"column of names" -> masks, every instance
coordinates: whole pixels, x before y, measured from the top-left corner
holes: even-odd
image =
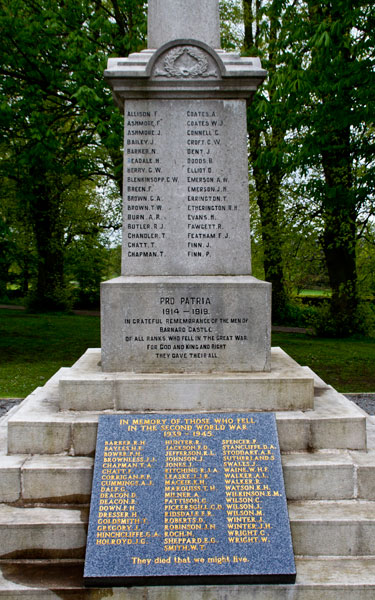
[[[117,440],[115,441],[105,441],[100,486],[100,495],[97,522],[96,545],[146,545],[152,537],[158,537],[158,533],[149,529],[148,519],[140,511],[139,500],[137,492],[139,488],[150,487],[154,485],[151,473],[155,459],[145,455],[145,441],[133,441]]]
[[[270,542],[269,537],[271,526],[264,511],[264,498],[275,498],[280,496],[280,490],[271,489],[269,479],[270,473],[269,464],[275,460],[275,446],[266,444],[259,444],[256,439],[234,439],[222,441],[227,518],[228,541],[231,543],[250,544],[265,544]]]
[[[237,125],[231,102],[214,101],[193,103],[184,100],[174,103],[172,112],[170,101],[163,100],[152,103],[145,101],[134,103],[130,101],[125,112],[125,148],[123,252],[123,272],[127,274],[177,274],[241,274],[250,272],[249,224],[241,215],[248,212],[247,183],[234,176],[238,159],[235,153],[224,156],[229,132]]]

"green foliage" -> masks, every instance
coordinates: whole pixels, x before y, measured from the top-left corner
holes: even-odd
[[[298,6],[298,11],[287,8],[294,20],[294,25],[285,38],[285,48],[292,47],[294,64],[290,64],[288,76],[290,95],[288,105],[294,109],[291,114],[290,127],[293,131],[292,158],[302,177],[306,178],[300,188],[304,196],[311,198],[318,207],[323,226],[320,239],[326,262],[332,294],[330,317],[332,329],[341,335],[350,335],[356,326],[361,332],[361,323],[357,316],[358,294],[356,251],[358,232],[373,211],[375,163],[373,159],[374,139],[371,125],[374,115],[374,35],[371,23],[374,17],[374,5],[366,0],[354,3],[349,0],[318,3],[313,0],[308,0]]]
[[[278,0],[243,0],[245,20],[244,52],[261,56],[263,66],[268,70],[268,78],[258,91],[248,112],[248,125],[253,186],[260,210],[261,241],[266,279],[274,284],[274,314],[279,322],[287,313],[288,296],[305,285],[329,285],[332,290],[330,314],[340,335],[351,335],[355,327],[362,331],[362,322],[356,317],[359,294],[362,289],[357,280],[357,239],[366,232],[374,211],[374,180],[375,172],[374,149],[374,28],[375,6],[368,0],[335,0],[331,2],[311,0],[291,4]]]
[[[365,301],[358,303],[355,313],[350,315],[345,314],[339,320],[333,312],[332,303],[328,301],[320,304],[319,308],[312,312],[307,322],[309,327],[314,331],[317,336],[331,338],[338,338],[356,335],[370,336],[375,336],[375,308],[373,304]]]
[[[277,319],[273,318],[273,323],[276,325],[297,327],[310,329],[316,317],[318,309],[308,304],[304,304],[295,299],[293,300],[289,300],[285,305],[283,313],[279,314]]]
[[[67,256],[67,263],[66,267],[71,281],[75,281],[78,284],[73,293],[74,300],[73,301],[75,307],[80,308],[98,308],[100,301],[100,283],[104,278],[107,271],[108,253],[107,249],[94,237],[85,236],[73,243]]]
[[[0,161],[0,173],[5,184],[7,200],[13,207],[13,221],[11,225],[15,231],[28,227],[36,256],[36,279],[33,288],[33,303],[41,309],[62,308],[65,301],[64,262],[68,239],[73,240],[71,232],[74,215],[72,196],[78,190],[75,200],[81,203],[81,212],[92,213],[90,209],[92,202],[83,189],[107,188],[109,180],[116,182],[119,196],[122,168],[122,117],[113,107],[111,94],[104,81],[103,74],[108,55],[125,55],[144,46],[145,34],[145,1],[125,0],[68,0],[62,4],[49,0],[32,3],[21,0],[10,0],[0,6],[0,28],[2,39],[0,54],[0,101],[2,105],[0,116],[0,146],[3,151]],[[95,226],[99,235],[98,220],[95,216],[93,223],[82,222],[79,235],[91,235]],[[101,228],[109,227],[102,218]]]
[[[284,214],[282,192],[282,187],[286,174],[286,135],[288,126],[287,117],[284,107],[286,93],[284,80],[285,60],[279,40],[282,31],[281,18],[285,12],[281,3],[274,1],[252,2],[252,0],[243,0],[244,18],[244,37],[243,50],[245,54],[261,56],[262,66],[268,70],[268,77],[256,95],[248,110],[248,125],[250,160],[252,175],[252,188],[257,200],[260,212],[261,236],[265,278],[272,283],[272,303],[275,322],[283,321],[287,313],[288,291],[285,278],[284,255],[283,249],[285,232],[283,228]]]
[[[10,228],[0,214],[0,298],[4,298],[6,296],[6,292],[8,279],[8,274],[9,270],[12,260],[12,255],[13,245]]]
[[[221,46],[229,51],[238,50],[242,44],[243,32],[243,13],[241,0],[220,0],[219,4],[220,10],[221,36]]]

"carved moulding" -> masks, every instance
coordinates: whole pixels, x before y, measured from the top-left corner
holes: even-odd
[[[164,53],[155,64],[152,75],[156,77],[179,78],[183,79],[206,78],[218,78],[219,74],[217,66],[212,64],[212,58],[205,52],[201,49],[190,45],[185,46],[177,46]],[[162,63],[162,67],[157,66]]]
[[[105,77],[112,88],[115,102],[123,110],[125,99],[157,98],[161,99],[180,98],[197,98],[242,99],[249,101],[266,76],[258,58],[241,57],[235,54],[214,50],[203,42],[191,39],[177,39],[166,43],[157,50],[147,49],[124,58],[109,59]]]

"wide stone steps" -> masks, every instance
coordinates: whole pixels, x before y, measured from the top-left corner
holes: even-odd
[[[58,385],[62,373],[58,373],[46,386],[37,390],[0,425],[0,599],[30,598],[39,600],[60,598],[77,600],[111,598],[129,600],[185,600],[187,593],[190,600],[225,600],[234,594],[238,600],[375,600],[375,420],[367,416],[352,403],[315,377],[315,405],[313,411],[293,411],[276,413],[297,569],[297,585],[265,586],[203,586],[86,590],[82,583],[83,559],[85,550],[88,510],[99,411],[62,411]]]
[[[341,558],[337,559],[303,558],[296,558],[297,578],[295,584],[269,585],[231,585],[177,586],[89,589],[83,588],[83,561],[47,561],[0,563],[0,599],[5,600],[101,600],[105,598],[116,600],[226,600],[230,598],[243,600],[375,600],[375,558]]]
[[[61,374],[57,373],[46,386],[37,390],[24,401],[18,411],[8,419],[8,454],[68,454],[78,456],[92,456],[95,450],[97,425],[100,412],[60,411],[60,402],[58,384]],[[314,403],[314,410],[276,412],[280,446],[282,452],[309,451],[328,449],[366,450],[366,416],[358,407],[328,386],[317,388]]]
[[[92,457],[76,457],[57,455],[36,455],[32,456],[20,455],[0,456],[0,503],[9,503],[21,505],[29,505],[38,504],[51,505],[55,504],[84,505],[90,502],[93,462]],[[375,500],[375,452],[320,451],[313,453],[292,453],[283,455],[282,460],[286,492],[288,500],[335,500],[354,499]]]
[[[354,500],[350,501],[315,501],[293,502],[288,503],[294,551],[296,555],[311,556],[375,556],[375,502]],[[81,510],[56,508],[23,508],[0,504],[0,559],[83,558],[85,550],[88,510],[83,508]]]

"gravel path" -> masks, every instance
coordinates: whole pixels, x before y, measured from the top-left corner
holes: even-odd
[[[23,398],[19,398],[13,399],[15,398],[11,398],[7,399],[0,399],[0,418],[5,415],[8,411],[23,400]]]
[[[366,394],[344,394],[346,397],[354,402],[361,408],[370,415],[375,415],[375,393],[370,393]]]

